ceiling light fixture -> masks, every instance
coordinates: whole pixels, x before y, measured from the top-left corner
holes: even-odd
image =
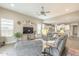
[[[14,7],[16,5],[12,3],[11,5],[10,3],[11,7]]]

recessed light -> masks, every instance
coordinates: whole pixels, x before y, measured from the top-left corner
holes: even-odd
[[[12,8],[13,6],[14,8],[15,4],[10,4]]]
[[[65,11],[69,11],[69,9],[65,9]]]

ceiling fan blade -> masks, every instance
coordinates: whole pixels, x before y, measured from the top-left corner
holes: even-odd
[[[46,16],[46,14],[43,15]]]
[[[45,14],[41,14],[44,16],[46,16],[46,13],[43,13]]]
[[[35,15],[40,16],[42,14],[40,12],[36,12]]]
[[[44,7],[43,6],[41,7],[42,11],[44,11]]]
[[[41,6],[42,9],[45,9],[43,8],[45,7]]]
[[[46,11],[45,13],[50,13],[50,11]]]

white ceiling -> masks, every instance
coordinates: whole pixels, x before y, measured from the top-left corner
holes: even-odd
[[[0,6],[8,9],[11,10],[22,13],[23,14],[27,15],[41,19],[45,19],[43,20],[47,19],[51,19],[50,18],[62,15],[68,13],[79,10],[79,4],[75,3],[68,3],[70,4],[66,3],[15,3],[15,6],[12,7],[10,3],[0,3]],[[39,13],[41,10],[41,6],[44,6],[46,11],[50,11],[52,12],[46,15],[48,16],[39,15]]]

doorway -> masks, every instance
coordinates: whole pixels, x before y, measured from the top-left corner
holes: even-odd
[[[76,37],[77,37],[78,25],[73,25],[73,36]]]

